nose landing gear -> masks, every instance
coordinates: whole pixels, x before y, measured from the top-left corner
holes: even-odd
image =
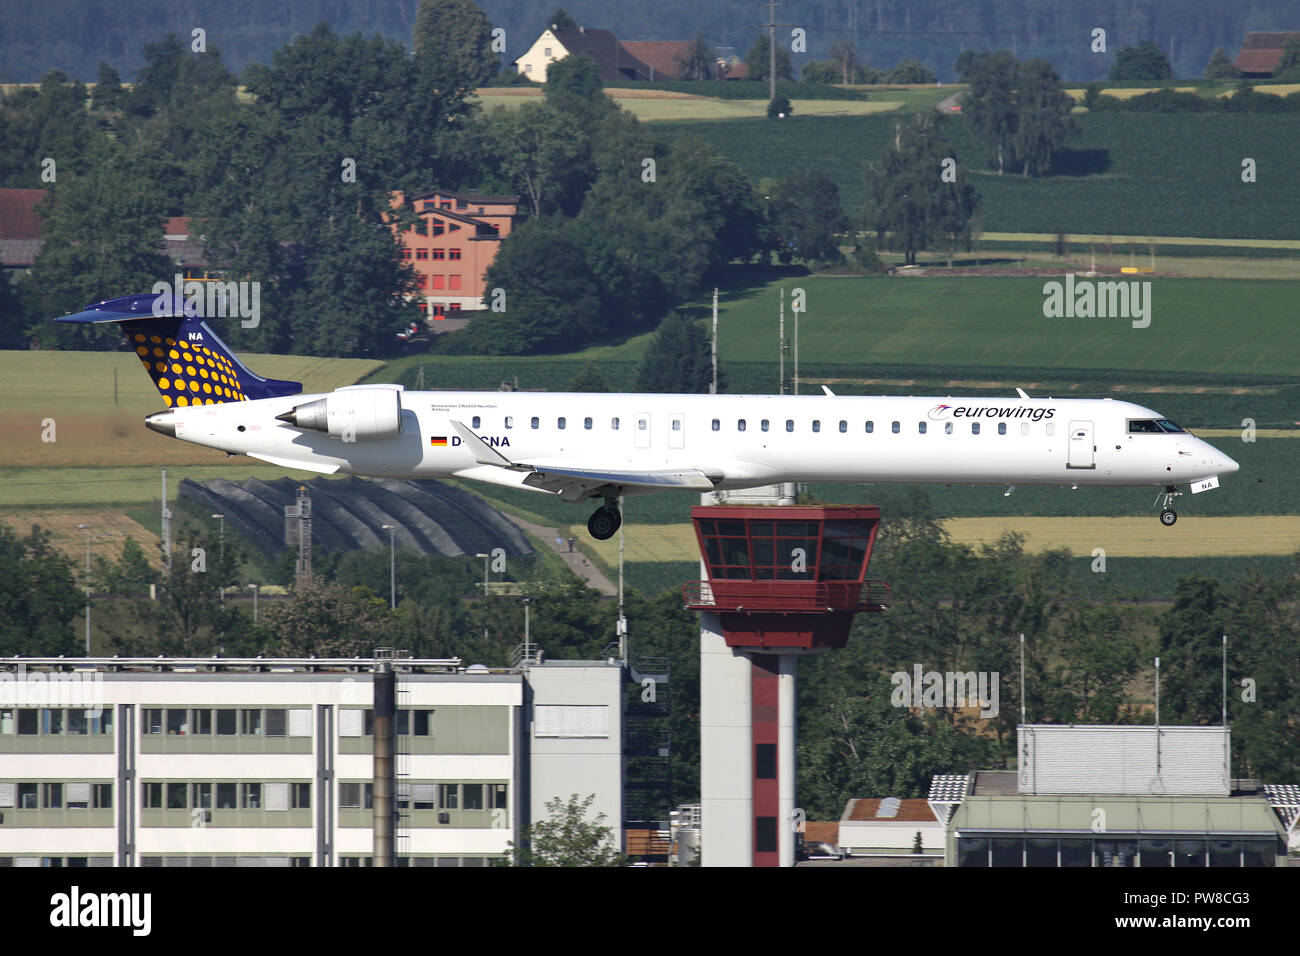
[[[598,540],[606,540],[612,537],[618,530],[621,525],[622,519],[621,513],[617,506],[616,499],[605,498],[605,503],[590,516],[587,523],[588,530],[592,537]]]
[[[1171,507],[1173,499],[1184,494],[1174,485],[1166,486],[1164,491],[1156,497],[1159,502],[1163,496],[1162,508],[1160,515],[1160,521],[1165,527],[1173,526],[1177,520],[1177,513]]]

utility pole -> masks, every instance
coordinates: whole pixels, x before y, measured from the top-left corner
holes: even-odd
[[[394,540],[395,526],[390,524],[383,524],[381,527],[389,532],[390,542],[390,609],[395,609],[396,605],[395,590],[395,545]]]
[[[718,383],[718,290],[716,286],[713,291],[712,306],[712,378],[710,394],[716,394]]]
[[[219,561],[218,572],[219,578],[224,572],[224,514],[215,513],[210,517],[219,520]],[[220,603],[222,608],[224,608],[224,582],[220,587]]]
[[[783,5],[773,0],[767,0],[759,6],[766,6],[769,11],[769,22],[757,24],[758,26],[767,28],[769,41],[769,103],[776,98],[776,67],[775,44],[775,27],[780,26],[791,26],[787,23],[779,23],[775,22],[776,8]]]
[[[167,471],[165,467],[161,470],[162,478],[162,492],[161,525],[164,560],[164,574],[169,576],[172,562],[171,549],[171,529],[170,525],[171,513],[167,505]]]
[[[779,394],[784,395],[786,382],[784,372],[784,363],[786,348],[786,342],[784,334],[784,288],[780,288],[779,332]]]

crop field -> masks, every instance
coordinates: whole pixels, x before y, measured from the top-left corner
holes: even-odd
[[[988,145],[976,137],[965,116],[951,117],[942,127],[959,161],[974,172],[973,183],[982,197],[981,228],[989,231],[1115,235],[1155,235],[1247,239],[1300,239],[1294,184],[1289,176],[1264,177],[1247,185],[1240,180],[1242,157],[1255,158],[1258,169],[1286,169],[1300,149],[1300,124],[1288,115],[1240,114],[1144,114],[1114,112],[1079,115],[1080,134],[1071,141],[1060,175],[1027,179],[1014,175],[997,176]],[[828,118],[796,115],[780,123],[699,122],[657,124],[656,130],[702,137],[737,164],[754,180],[820,173],[837,183],[843,209],[855,214],[867,199],[865,164],[878,162],[900,118],[895,115]]]
[[[120,352],[0,351],[0,468],[74,468],[107,465],[216,465],[226,460],[223,453],[178,442],[144,428],[143,417],[165,406],[133,354]],[[268,376],[304,382],[305,391],[324,391],[354,383],[380,366],[379,361],[251,354],[241,357],[252,371]],[[47,418],[54,421],[53,441],[43,441]]]
[[[667,90],[610,88],[606,92],[620,107],[645,122],[754,119],[766,117],[767,99],[742,99],[705,96]],[[795,99],[791,101],[793,114],[804,116],[857,116],[896,111],[904,107],[906,100],[892,91],[869,99]],[[526,102],[542,102],[543,94],[541,88],[490,88],[479,90],[477,96],[480,104],[486,111],[501,106],[514,109]]]
[[[82,508],[56,510],[40,509],[20,511],[0,511],[0,520],[17,533],[26,534],[34,524],[51,532],[51,546],[72,561],[74,569],[84,572],[87,542],[86,532],[77,525],[87,525],[90,531],[89,547],[92,558],[116,560],[127,537],[134,539],[149,560],[157,559],[159,536],[119,510]]]

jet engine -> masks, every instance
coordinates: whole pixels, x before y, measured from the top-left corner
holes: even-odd
[[[391,388],[360,388],[339,390],[323,398],[297,406],[276,418],[298,428],[323,432],[347,442],[396,436],[400,431],[401,417],[400,392]]]

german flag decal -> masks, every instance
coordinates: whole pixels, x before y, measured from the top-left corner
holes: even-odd
[[[430,436],[430,442],[431,446],[438,447],[444,447],[448,445],[448,440],[446,436]]]

